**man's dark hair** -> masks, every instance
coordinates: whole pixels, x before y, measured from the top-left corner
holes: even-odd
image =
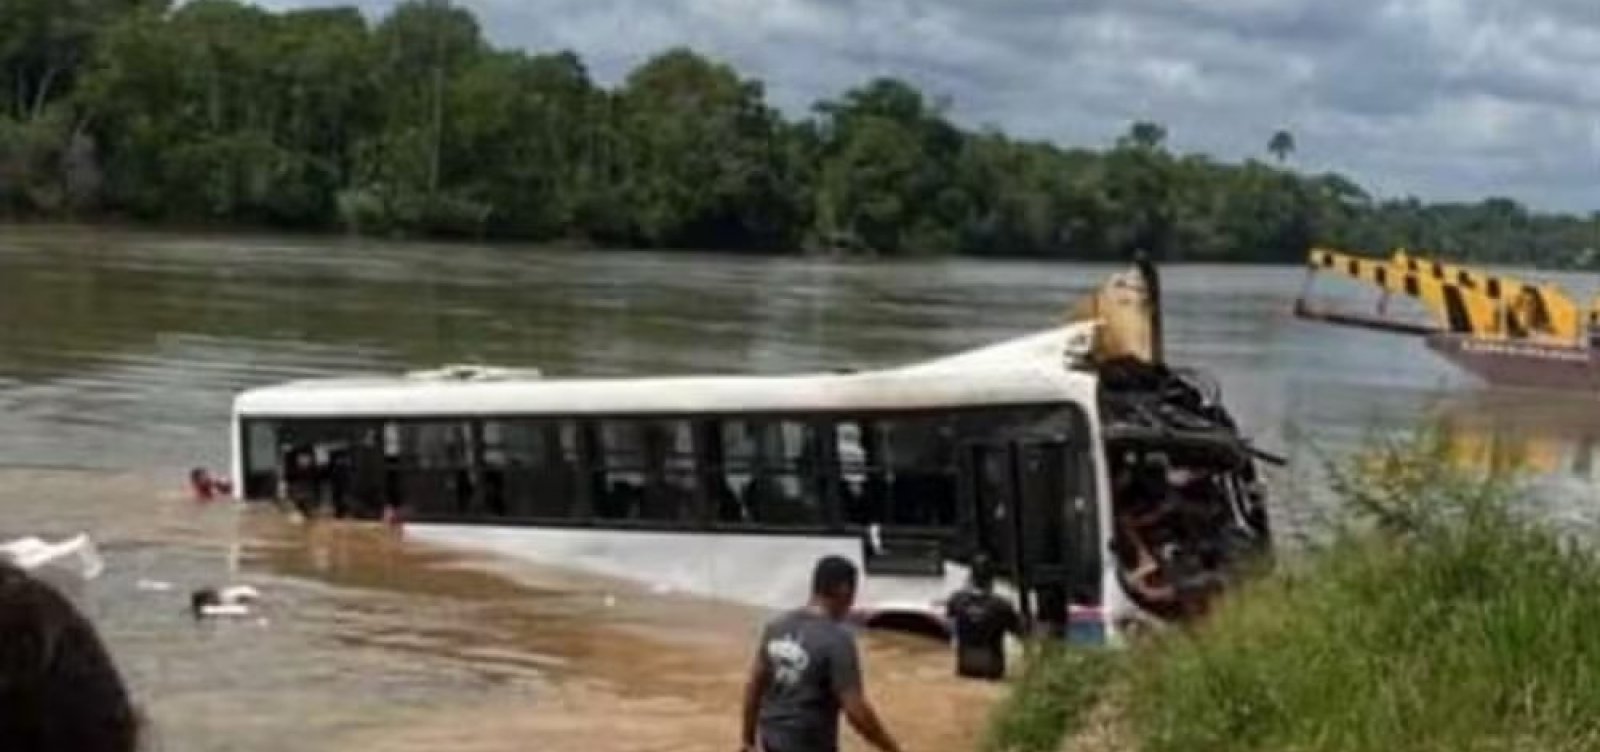
[[[6,750],[14,752],[69,750],[76,752],[131,752],[138,747],[139,721],[121,678],[91,624],[57,590],[6,563],[0,561],[0,740]]]
[[[841,556],[831,555],[818,560],[814,570],[812,580],[812,594],[822,596],[835,596],[842,587],[856,588],[858,574],[857,567],[849,560]]]
[[[994,579],[994,567],[990,558],[985,554],[980,553],[974,556],[970,565],[970,574],[971,584],[978,589],[987,590],[992,587]]]

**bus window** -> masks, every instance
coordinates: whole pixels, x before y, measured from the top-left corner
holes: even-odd
[[[684,419],[654,424],[649,434],[650,442],[651,482],[647,490],[642,516],[648,519],[665,520],[684,520],[693,516],[698,495],[699,478],[697,468],[693,424]]]
[[[840,470],[836,486],[843,518],[852,525],[887,524],[918,527],[950,527],[956,523],[958,478],[954,450],[954,431],[946,417],[906,417],[874,421],[841,421],[836,428],[836,447]]]
[[[381,459],[377,456],[378,424],[370,421],[340,420],[285,420],[269,424],[251,423],[246,460],[247,493],[257,498],[280,496],[293,501],[307,512],[326,505],[338,516],[373,516],[381,500]]]
[[[680,521],[692,517],[697,491],[697,481],[692,424],[685,420],[653,421],[608,420],[601,422],[595,511],[597,516],[606,519],[639,519],[659,521]]]
[[[576,425],[571,422],[513,420],[509,421],[486,421],[484,425],[484,450],[487,505],[491,512],[522,518],[547,519],[567,519],[578,515],[579,463]],[[497,494],[501,499],[501,508],[495,503]]]
[[[842,518],[849,524],[863,525],[882,520],[884,488],[881,469],[875,472],[870,469],[877,465],[871,458],[881,456],[881,446],[877,441],[877,434],[873,424],[857,421],[842,421],[835,426],[835,448],[839,474],[833,480]]]
[[[721,423],[721,461],[713,497],[717,502],[717,520],[724,522],[741,522],[766,525],[822,525],[825,521],[818,484],[820,442],[814,425],[795,420],[729,420]]]
[[[599,445],[594,465],[597,482],[594,510],[596,516],[605,519],[630,519],[638,516],[646,481],[646,457],[644,424],[636,421],[607,420],[600,423],[598,433]]]
[[[898,525],[933,527],[954,526],[956,519],[957,477],[953,441],[953,429],[943,416],[886,421],[882,424],[885,450],[884,462],[889,480],[886,522]]]
[[[479,425],[480,457],[482,466],[480,470],[482,502],[484,508],[490,516],[506,517],[510,512],[507,490],[507,467],[510,454],[520,447],[509,447],[521,437],[513,424],[487,419]]]
[[[399,492],[402,502],[420,516],[458,517],[469,512],[474,498],[472,436],[468,423],[457,421],[430,421],[400,424],[401,451]]]
[[[368,423],[361,426],[349,448],[349,510],[355,517],[374,519],[380,516],[385,497],[384,474],[384,460],[382,450],[382,428],[379,424]]]
[[[276,495],[281,472],[279,465],[278,428],[274,422],[257,420],[246,423],[243,489],[245,498],[256,499],[272,498]]]

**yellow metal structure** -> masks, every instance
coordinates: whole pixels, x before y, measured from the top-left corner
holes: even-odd
[[[1529,339],[1574,346],[1584,344],[1589,322],[1600,318],[1600,306],[1590,310],[1587,320],[1577,305],[1560,289],[1551,285],[1527,283],[1519,279],[1409,255],[1403,248],[1388,259],[1370,258],[1324,248],[1312,248],[1307,259],[1311,270],[1337,273],[1375,286],[1387,294],[1403,294],[1416,300],[1437,317],[1447,331],[1483,339]]]
[[[1093,350],[1097,360],[1106,361],[1122,358],[1131,358],[1148,363],[1155,360],[1155,334],[1152,324],[1153,311],[1151,296],[1144,280],[1136,269],[1114,274],[1092,293],[1077,303],[1069,312],[1068,319],[1073,322],[1094,321],[1098,323]]]

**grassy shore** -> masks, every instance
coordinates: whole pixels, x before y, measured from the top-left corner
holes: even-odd
[[[1434,441],[1424,440],[1376,447],[1334,474],[1346,512],[1320,544],[1236,593],[1203,625],[1142,640],[1125,651],[1089,660],[1105,662],[1103,673],[1072,676],[1081,657],[1049,653],[1027,671],[992,721],[988,749],[1054,752],[1098,704],[1111,703],[1127,747],[1152,752],[1205,752],[1209,750],[1600,750],[1600,560],[1590,543],[1578,544],[1522,511],[1523,490],[1508,480],[1452,468]]]

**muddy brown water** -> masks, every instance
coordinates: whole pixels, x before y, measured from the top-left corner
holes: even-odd
[[[28,509],[44,499],[67,511],[7,516],[6,527],[96,530],[109,569],[101,578],[81,585],[53,575],[97,622],[139,698],[154,750],[525,750],[534,742],[543,750],[726,750],[737,741],[736,699],[760,613],[728,604],[654,594],[620,583],[419,546],[379,526],[322,522],[298,526],[272,511],[225,504],[197,505],[179,491],[136,474],[31,469],[0,472],[0,509]],[[912,749],[970,749],[997,688],[952,680],[945,651],[923,639],[871,634],[863,643],[872,691]],[[185,611],[189,589],[225,582],[249,583],[267,596],[258,612],[245,619],[193,621]]]
[[[269,511],[190,503],[180,487],[187,466],[225,464],[229,399],[239,389],[293,378],[480,362],[565,373],[774,372],[896,363],[978,345],[1045,326],[1111,270],[1107,267],[1013,263],[836,264],[695,254],[600,253],[295,238],[200,236],[48,227],[0,229],[0,536],[94,534],[109,564],[103,577],[68,589],[102,629],[148,720],[151,750],[728,750],[736,740],[739,684],[762,613],[461,552],[426,548],[374,528],[323,524],[297,527]],[[1281,526],[1294,530],[1324,511],[1319,466],[1365,434],[1431,418],[1466,458],[1528,464],[1555,499],[1552,513],[1587,520],[1594,499],[1593,450],[1600,423],[1593,398],[1484,391],[1411,341],[1303,324],[1285,315],[1301,281],[1297,269],[1181,267],[1167,272],[1169,350],[1173,358],[1210,369],[1244,424],[1291,463],[1273,474]],[[986,710],[1005,688],[953,681],[942,646],[911,638],[871,634],[865,639],[869,687],[892,728],[915,750],[971,750]],[[231,582],[252,583],[267,596],[253,619],[196,623],[184,612],[189,589]]]

